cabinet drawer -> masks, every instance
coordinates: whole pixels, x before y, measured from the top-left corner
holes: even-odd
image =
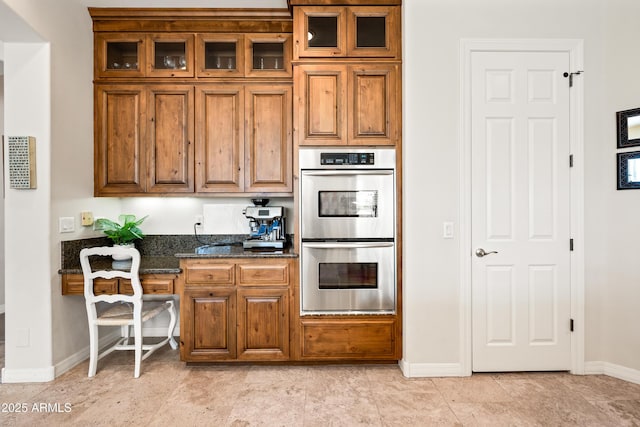
[[[242,286],[277,285],[289,286],[289,267],[288,263],[279,262],[272,264],[263,264],[259,263],[245,264],[238,264],[237,269],[238,285]]]
[[[302,358],[317,359],[395,359],[395,319],[365,320],[316,320],[302,320]]]
[[[144,294],[174,294],[174,285],[175,275],[169,275],[165,276],[161,275],[145,275],[141,277],[141,283]],[[133,294],[133,291],[130,280],[126,279],[121,279],[119,286],[119,291],[123,294]]]
[[[196,284],[207,284],[232,285],[234,281],[234,264],[197,264],[195,265],[189,265],[185,271],[185,283],[189,285]]]
[[[62,295],[84,295],[84,277],[80,274],[67,274],[62,276]],[[94,292],[96,295],[101,294],[113,294],[118,292],[118,279],[94,279]]]

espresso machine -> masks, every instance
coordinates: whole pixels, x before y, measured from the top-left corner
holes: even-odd
[[[244,209],[243,213],[250,222],[251,233],[249,238],[243,241],[243,249],[266,250],[280,250],[284,248],[286,240],[286,233],[284,207],[280,206],[266,206],[270,199],[252,199],[253,206],[249,206]]]

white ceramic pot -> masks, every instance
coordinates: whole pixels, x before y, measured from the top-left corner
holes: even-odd
[[[131,256],[121,255],[112,255],[112,259],[116,261],[120,261],[127,260],[131,259]],[[135,247],[134,243],[128,243],[126,244],[114,245],[114,246],[126,248],[133,248]]]

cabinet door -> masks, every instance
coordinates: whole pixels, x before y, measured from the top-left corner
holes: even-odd
[[[105,77],[143,77],[145,72],[146,66],[145,37],[139,35],[127,33],[96,33],[94,39],[94,50],[95,54],[94,63],[94,75],[96,78]]]
[[[294,80],[296,97],[295,112],[297,139],[299,145],[339,145],[347,143],[347,77],[346,66],[335,65],[304,65],[296,66]]]
[[[96,85],[94,99],[94,139],[94,192],[96,196],[143,193],[146,189],[145,175],[146,165],[143,142],[145,138],[145,102],[144,89],[137,85]]]
[[[149,88],[148,105],[149,124],[148,137],[149,179],[148,192],[194,192],[193,173],[193,157],[194,115],[193,86],[174,85],[176,86],[155,86]]]
[[[196,88],[196,123],[198,123],[196,141],[196,191],[201,193],[208,192],[242,192],[244,187],[244,175],[242,171],[244,155],[244,90],[242,85],[224,85],[210,85]]]
[[[260,289],[248,288],[238,288],[237,294],[238,302],[238,327],[237,331],[238,359],[245,360],[270,360],[289,359],[289,331],[288,288],[264,288]]]
[[[303,6],[294,8],[294,59],[309,57],[344,57],[347,52],[347,30],[346,11],[345,7],[327,6]]]
[[[291,61],[292,37],[290,34],[247,34],[245,37],[245,72],[247,77],[292,77],[292,72]]]
[[[181,296],[181,360],[186,361],[205,361],[227,359],[236,359],[236,292],[234,287],[224,287],[208,288],[204,287],[195,289],[191,288],[186,288]]]
[[[245,112],[246,116],[245,139],[245,192],[292,192],[292,89],[290,85],[255,85],[247,84],[245,88]]]
[[[190,34],[175,33],[149,34],[147,41],[147,77],[194,77],[194,35]]]
[[[349,66],[349,80],[348,85],[350,93],[348,97],[349,127],[349,145],[394,145],[399,139],[399,133],[401,117],[397,94],[400,93],[397,65],[383,65],[368,64],[361,66]]]
[[[199,34],[197,37],[196,58],[197,62],[197,77],[243,77],[245,72],[244,47],[244,36],[241,34]]]
[[[347,57],[379,57],[392,58],[399,57],[401,48],[400,11],[400,6],[364,6],[347,8]]]

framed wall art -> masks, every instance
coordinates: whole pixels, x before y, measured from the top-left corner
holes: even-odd
[[[634,189],[640,189],[640,151],[636,151],[632,152],[617,153],[617,190]]]
[[[616,113],[617,121],[617,148],[623,148],[635,146],[640,146],[640,108],[630,110],[620,111]]]

